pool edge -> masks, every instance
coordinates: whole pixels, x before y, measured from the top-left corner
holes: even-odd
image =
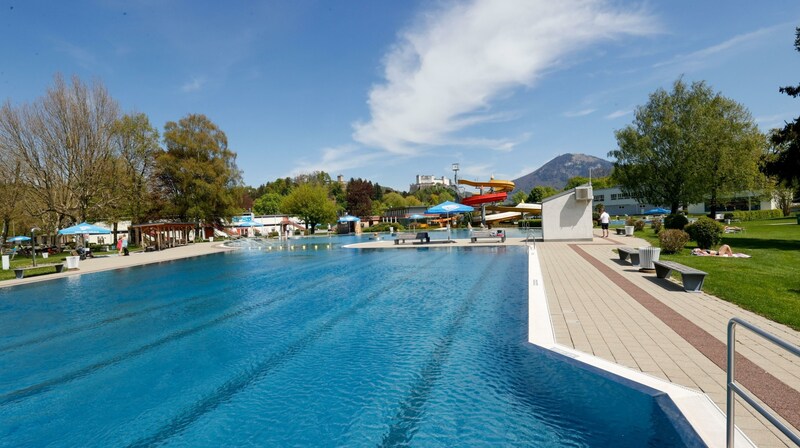
[[[658,400],[660,407],[671,406],[660,400],[668,399],[681,416],[682,420],[675,420],[671,412],[664,412],[681,435],[686,436],[685,429],[691,429],[708,447],[725,447],[726,429],[726,418],[724,413],[706,394],[609,361],[580,351],[556,342],[538,255],[534,246],[528,246],[528,342],[545,351],[548,355],[630,387],[652,396]],[[736,431],[736,446],[756,446],[737,426]]]

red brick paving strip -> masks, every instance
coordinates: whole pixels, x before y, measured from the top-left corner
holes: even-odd
[[[569,246],[634,299],[678,334],[725,372],[727,364],[727,345],[710,334],[627,279],[621,274],[590,255],[576,244],[570,244]],[[736,353],[736,379],[786,420],[796,428],[800,428],[800,393],[755,364],[744,356]]]

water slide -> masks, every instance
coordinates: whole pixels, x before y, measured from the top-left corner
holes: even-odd
[[[513,190],[515,185],[512,181],[502,180],[493,180],[481,182],[460,179],[457,184],[473,186],[480,189],[481,193],[461,200],[461,204],[472,206],[503,201],[507,198],[507,193]],[[484,189],[489,189],[489,193],[483,193]]]

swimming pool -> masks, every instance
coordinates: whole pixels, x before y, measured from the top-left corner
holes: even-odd
[[[331,250],[242,251],[0,289],[0,446],[287,446],[685,446],[685,433],[669,419],[651,396],[552,358],[527,343],[526,253],[522,248],[431,248],[379,251],[341,250],[336,243]]]

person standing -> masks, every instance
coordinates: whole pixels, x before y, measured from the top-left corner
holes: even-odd
[[[120,237],[117,242],[116,246],[119,255],[122,255],[122,249],[123,239],[124,238]]]
[[[604,210],[606,209],[601,209],[600,220],[600,222],[602,230],[602,237],[606,239],[609,235],[609,227],[610,215]]]
[[[128,246],[128,241],[127,236],[124,236],[122,240],[122,255],[127,256],[129,255]]]

